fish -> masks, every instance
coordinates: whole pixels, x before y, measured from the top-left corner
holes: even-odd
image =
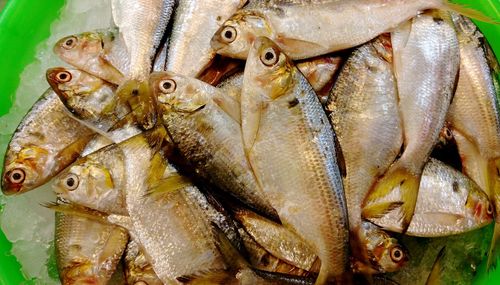
[[[55,248],[56,254],[56,261],[62,285],[63,284],[107,284],[117,267],[128,240],[128,235],[125,229],[119,227],[98,219],[94,219],[90,217],[60,212],[56,212]],[[92,215],[90,212],[86,215]]]
[[[314,264],[318,262],[318,258],[311,247],[293,232],[279,224],[264,218],[256,214],[249,210],[244,209],[240,209],[235,212],[234,217],[242,226],[255,242],[276,257],[296,267],[310,272]]]
[[[416,17],[402,25],[391,34],[395,75],[397,86],[403,133],[403,141],[402,154],[376,183],[365,198],[362,215],[368,219],[382,215],[390,209],[395,207],[400,210],[403,231],[407,229],[410,224],[416,203],[422,170],[433,148],[437,143],[452,98],[460,64],[460,57],[457,37],[447,12],[429,11]],[[385,196],[398,186],[402,194],[401,201],[394,203],[372,203],[367,207],[368,203]]]
[[[22,120],[11,138],[6,153],[2,173],[2,192],[6,195],[20,194],[34,189],[44,184],[71,163],[76,160],[88,141],[92,139],[94,132],[73,119],[70,113],[66,111],[64,106],[54,91],[49,88],[35,103]]]
[[[165,159],[164,154],[166,146],[163,146],[166,133],[162,128],[155,128],[120,143],[110,145],[80,159],[60,174],[54,183],[55,189],[59,196],[74,203],[83,204],[88,207],[109,214],[108,221],[126,228],[143,249],[146,257],[160,280],[168,284],[175,282],[176,277],[197,272],[201,267],[208,270],[224,268],[225,264],[217,250],[211,228],[211,221],[206,210],[210,206],[201,192],[185,178],[179,175],[176,171]],[[84,175],[88,172],[93,172],[92,175]]]
[[[384,174],[399,154],[403,140],[403,132],[398,107],[398,96],[396,82],[392,66],[392,52],[389,38],[382,36],[357,48],[346,61],[330,93],[325,109],[330,112],[329,118],[336,133],[343,156],[346,175],[343,179],[344,190],[347,204],[351,237],[355,237],[351,241],[353,258],[358,260],[356,266],[358,271],[366,270],[368,275],[379,270],[386,271],[381,265],[367,259],[369,255],[365,243],[356,244],[366,235],[367,228],[362,226],[362,211],[361,206],[365,197],[379,177]],[[387,235],[373,228],[368,228],[373,232],[369,235],[375,236],[377,232],[383,235],[382,240]]]
[[[210,0],[198,0],[196,1],[180,1],[175,11],[173,26],[168,53],[168,57],[165,70],[191,77],[197,77],[210,63],[214,59],[215,53],[210,44],[210,39],[223,23],[226,20],[247,2],[247,0],[226,0],[222,1]]]
[[[125,104],[118,102],[115,93],[116,87],[97,77],[83,71],[76,69],[60,67],[55,67],[47,70],[46,74],[47,80],[52,88],[72,115],[85,125],[98,133],[108,138],[113,142],[118,143],[127,139],[141,132],[139,128],[132,123],[121,125],[130,113],[130,108]]]
[[[283,51],[268,38],[259,37],[254,43],[245,66],[241,103],[242,133],[244,149],[254,173],[268,200],[276,210],[283,225],[296,233],[311,246],[321,261],[321,268],[315,284],[322,284],[335,280],[341,282],[345,278],[348,262],[348,245],[349,239],[347,210],[342,183],[342,176],[338,166],[335,135],[313,89]]]
[[[383,33],[389,32],[400,24],[416,16],[422,11],[430,9],[441,9],[454,10],[481,20],[488,21],[488,19],[476,12],[445,0],[430,0],[420,1],[404,0],[378,1],[366,0],[359,1],[340,0],[336,1],[321,1],[314,3],[310,1],[296,1],[292,4],[288,1],[265,1],[272,2],[239,10],[224,23],[211,39],[212,48],[220,55],[242,59],[246,59],[254,39],[261,36],[267,37],[274,41],[282,51],[294,60],[309,58],[351,48],[367,42]]]
[[[397,272],[407,264],[410,258],[408,250],[395,238],[391,236],[383,230],[369,222],[363,221],[357,234],[352,239],[358,243],[352,250],[353,254],[351,262],[351,267],[355,273],[361,274],[368,278],[373,278],[373,274],[393,272]],[[355,251],[362,251],[357,253]]]
[[[128,71],[130,64],[129,55],[122,38],[115,27],[109,29],[97,30],[78,34],[70,35],[62,38],[54,45],[53,50],[56,55],[64,61],[75,67],[116,85],[121,84],[124,80],[124,76]]]
[[[497,245],[500,234],[499,218],[500,210],[500,135],[499,100],[498,75],[500,71],[498,63],[486,39],[473,22],[462,16],[452,13],[452,19],[455,25],[459,41],[461,59],[459,77],[455,94],[446,119],[450,125],[457,144],[462,163],[462,171],[474,180],[488,195],[494,206],[496,216],[495,225],[495,233],[491,245],[487,266],[489,268],[495,263],[500,251]]]
[[[240,116],[239,103],[232,97],[228,96],[215,87],[196,79],[168,72],[162,73],[153,73],[150,78],[151,87],[163,111],[162,121],[178,151],[189,162],[195,173],[254,209],[260,213],[275,220],[279,220],[275,211],[263,194],[248,163],[244,152],[239,121]]]
[[[431,157],[422,173],[416,207],[412,220],[405,234],[410,236],[427,237],[443,237],[468,232],[485,226],[491,223],[494,217],[493,206],[486,195],[477,184],[465,175],[445,164]],[[404,231],[398,222],[398,210],[392,210],[383,216],[369,219],[375,224],[395,232]],[[396,190],[385,200],[399,200],[399,195]]]
[[[133,1],[117,0],[112,0],[111,3],[113,19],[120,32],[123,37],[125,45],[129,53],[130,63],[130,67],[129,71],[125,76],[125,81],[121,83],[117,90],[117,94],[122,101],[129,103],[134,112],[136,119],[140,126],[146,130],[153,128],[156,124],[157,115],[156,104],[152,95],[148,87],[147,79],[152,67],[152,61],[156,50],[161,41],[168,23],[169,23],[175,2],[174,0],[157,0],[151,1],[137,0]]]
[[[127,245],[125,252],[124,258],[125,264],[125,273],[127,284],[136,284],[159,285],[163,285],[162,281],[158,278],[153,269],[151,265],[148,261],[143,251],[137,241],[131,239]]]

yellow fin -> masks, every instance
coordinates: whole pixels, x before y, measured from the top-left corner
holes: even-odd
[[[175,278],[183,284],[196,285],[212,285],[229,284],[233,284],[231,283],[235,278],[235,274],[227,271],[221,270],[214,271],[204,271],[190,275],[186,275]]]
[[[58,168],[56,171],[58,172],[76,160],[80,155],[80,154],[84,149],[87,144],[94,136],[90,135],[88,136],[82,137],[78,139],[59,152],[54,159],[57,163]]]
[[[82,217],[104,223],[108,223],[107,219],[107,215],[101,212],[85,207],[71,203],[62,203],[57,202],[53,203],[49,203],[41,204],[42,206],[52,210],[58,212],[74,216]]]
[[[441,9],[458,13],[464,16],[480,21],[492,24],[499,24],[499,21],[491,18],[485,15],[481,12],[472,8],[468,7],[468,5],[464,4],[452,3],[452,2],[448,0],[444,0]]]
[[[179,190],[192,185],[192,183],[190,179],[177,173],[173,174],[168,177],[161,180],[155,185],[150,188],[147,193],[148,196],[157,197],[168,193],[172,193]]]
[[[399,202],[389,202],[377,203],[367,206],[362,209],[362,216],[366,218],[368,218],[375,219],[380,218],[388,213],[393,210],[402,206],[403,202],[397,201]]]
[[[443,259],[445,256],[445,247],[443,247],[439,252],[433,265],[430,273],[426,282],[426,285],[436,285],[443,284],[442,280],[441,280],[443,269]]]
[[[402,214],[402,226],[403,230],[402,233],[405,233],[411,221],[415,209],[420,181],[420,175],[417,176],[413,174],[398,161],[397,163],[393,165],[387,173],[376,183],[374,187],[365,199],[364,205],[370,204],[366,201],[375,201],[386,196],[390,193],[397,187],[399,187],[402,203],[400,207]],[[372,211],[368,211],[369,215],[365,216],[366,219],[385,213],[389,209],[385,208],[379,207],[378,212]],[[385,204],[389,206],[393,204]]]
[[[500,247],[498,243],[498,242],[500,235],[500,223],[496,221],[495,221],[493,234],[490,246],[488,253],[487,266],[487,270],[489,271],[495,268],[496,268],[497,262],[500,257]]]
[[[148,81],[129,80],[120,85],[116,92],[119,102],[127,102],[135,115],[136,120],[138,124],[142,129],[147,130],[151,129],[156,125],[157,117],[157,112],[156,108],[157,104],[155,97],[150,89]]]

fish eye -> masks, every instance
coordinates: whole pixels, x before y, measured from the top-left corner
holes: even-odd
[[[65,177],[63,182],[66,189],[70,191],[71,191],[75,190],[78,186],[79,182],[78,176],[74,174],[70,174]]]
[[[58,72],[55,77],[58,82],[62,83],[69,82],[72,78],[72,76],[70,72],[66,71],[60,71],[62,72]]]
[[[403,250],[399,247],[395,246],[397,247],[393,247],[390,251],[390,256],[393,262],[397,263],[403,260],[404,256],[404,254]]]
[[[62,47],[66,49],[70,49],[74,48],[77,42],[78,41],[76,37],[72,36],[70,36],[63,42]]]
[[[491,204],[489,202],[486,210],[488,215],[492,215],[493,213],[493,209]]]
[[[278,59],[278,56],[276,52],[272,47],[268,48],[262,53],[260,58],[263,64],[264,64],[267,66],[271,66],[277,63]]]
[[[7,176],[10,182],[15,184],[19,184],[23,182],[24,181],[26,176],[24,170],[20,169],[14,169],[8,173]]]
[[[236,39],[237,33],[236,29],[235,28],[230,26],[226,26],[221,32],[220,34],[222,39],[227,43],[231,43],[232,42]]]
[[[159,87],[162,92],[167,94],[172,93],[176,90],[176,83],[174,80],[170,79],[165,79],[167,80],[163,80],[159,83]]]

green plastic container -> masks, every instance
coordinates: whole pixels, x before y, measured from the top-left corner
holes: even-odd
[[[35,50],[38,44],[46,39],[49,35],[50,24],[58,18],[61,8],[65,5],[65,0],[49,0],[45,1],[33,0],[9,0],[0,14],[0,116],[8,113],[14,100],[15,93],[20,81],[20,75],[26,66],[35,59]],[[26,278],[22,271],[21,265],[17,261],[15,257],[10,254],[11,244],[0,230],[0,285],[11,285],[26,284]],[[461,0],[454,2],[466,4],[478,10],[495,19],[500,19],[500,0]],[[500,56],[500,26],[480,22],[476,22],[491,44],[497,57]],[[484,273],[484,263],[479,269],[475,284],[500,284],[500,267],[488,274]]]

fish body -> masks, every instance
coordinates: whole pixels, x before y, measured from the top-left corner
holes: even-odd
[[[148,261],[139,245],[136,241],[132,239],[127,245],[124,258],[125,262],[125,273],[127,284],[142,284],[138,282],[143,282],[149,285],[163,285],[163,282],[158,278],[153,269],[151,265]]]
[[[7,195],[26,192],[44,184],[76,159],[87,143],[93,136],[93,132],[72,118],[71,114],[67,112],[55,92],[49,88],[33,106],[21,122],[10,140],[5,156],[2,178],[2,192]]]
[[[395,162],[373,188],[365,200],[365,204],[386,195],[399,185],[402,199],[400,204],[378,204],[379,208],[375,209],[371,206],[370,210],[365,207],[363,211],[363,217],[368,218],[382,214],[393,206],[399,208],[402,216],[401,222],[404,229],[408,227],[416,204],[419,183],[422,170],[429,156],[439,137],[453,94],[460,62],[460,57],[457,37],[452,24],[448,19],[449,15],[444,12],[430,11],[414,18],[397,29],[391,36],[393,51],[395,73],[399,98],[399,109],[402,121],[404,148],[400,158]]]
[[[115,95],[116,87],[99,78],[80,70],[67,68],[58,67],[47,70],[47,79],[52,88],[58,95],[65,106],[78,120],[90,128],[107,137],[113,142],[118,143],[131,137],[141,132],[140,129],[130,124],[120,125],[121,121],[131,112],[126,104],[121,104],[117,99]]]
[[[343,180],[349,218],[349,224],[351,235],[352,253],[355,260],[355,271],[369,273],[394,271],[403,265],[404,251],[400,250],[401,254],[393,263],[390,258],[386,260],[379,256],[374,256],[372,242],[377,236],[377,246],[388,242],[390,245],[376,251],[380,255],[386,251],[397,250],[402,247],[393,247],[397,242],[375,226],[367,227],[362,225],[361,206],[365,197],[378,178],[383,175],[398,155],[402,144],[402,128],[398,108],[397,89],[392,66],[392,50],[387,47],[387,38],[382,36],[356,49],[347,60],[338,77],[328,99],[326,108],[330,112],[330,119],[335,130],[342,151],[346,169],[346,175]]]
[[[180,75],[169,73],[157,73],[151,76],[151,84],[159,101],[165,109],[163,113],[163,122],[171,137],[180,152],[192,165],[196,174],[211,182],[218,187],[265,215],[272,218],[277,219],[276,213],[264,196],[247,161],[243,148],[240,125],[234,118],[239,118],[239,108],[228,108],[224,106],[239,105],[235,99],[226,95],[216,88],[198,80]],[[234,112],[234,117],[229,114]],[[222,108],[226,108],[227,112]]]
[[[55,54],[59,56],[61,59],[75,67],[101,78],[113,84],[118,85],[122,83],[130,65],[129,56],[123,40],[119,34],[117,29],[113,28],[106,30],[99,30],[72,35],[60,39],[55,45],[53,49]]]
[[[439,161],[431,158],[425,166],[420,183],[416,207],[413,217],[406,233],[407,235],[423,237],[440,237],[458,234],[477,229],[491,223],[493,219],[493,207],[485,194],[475,182],[463,174]],[[397,210],[393,210],[381,217],[369,219],[374,223],[386,229],[397,232],[401,232],[403,228],[397,223],[398,219]],[[391,200],[398,200],[398,195],[395,190],[391,195]]]
[[[339,1],[326,1],[322,3],[310,3],[310,1],[297,1],[300,3],[287,3],[287,1],[275,1],[274,5],[259,5],[246,9],[241,9],[225,22],[212,39],[212,46],[219,54],[231,57],[246,59],[252,43],[255,38],[262,36],[272,39],[284,53],[294,60],[314,57],[357,46],[395,28],[401,23],[414,17],[421,11],[434,8],[442,8],[446,1],[436,0],[415,1],[409,0],[392,0],[388,1],[380,0],[375,1],[367,0],[357,1],[341,0]]]
[[[266,196],[277,212],[284,225],[296,233],[311,246],[321,261],[321,269],[316,284],[323,284],[332,279],[341,280],[347,266],[348,221],[342,183],[342,179],[337,163],[334,138],[334,133],[315,93],[305,78],[279,48],[267,38],[260,38],[255,41],[246,64],[241,98],[242,122],[242,133],[245,150],[254,173]]]
[[[197,77],[207,66],[211,62],[215,55],[215,51],[210,47],[210,40],[213,35],[225,21],[241,7],[247,0],[197,0],[195,1],[180,1],[175,11],[172,34],[168,54],[168,58],[165,70],[192,77]]]
[[[56,260],[62,284],[107,284],[114,272],[121,258],[128,240],[128,235],[125,229],[119,227],[105,222],[71,214],[56,212],[56,223],[55,240]]]

